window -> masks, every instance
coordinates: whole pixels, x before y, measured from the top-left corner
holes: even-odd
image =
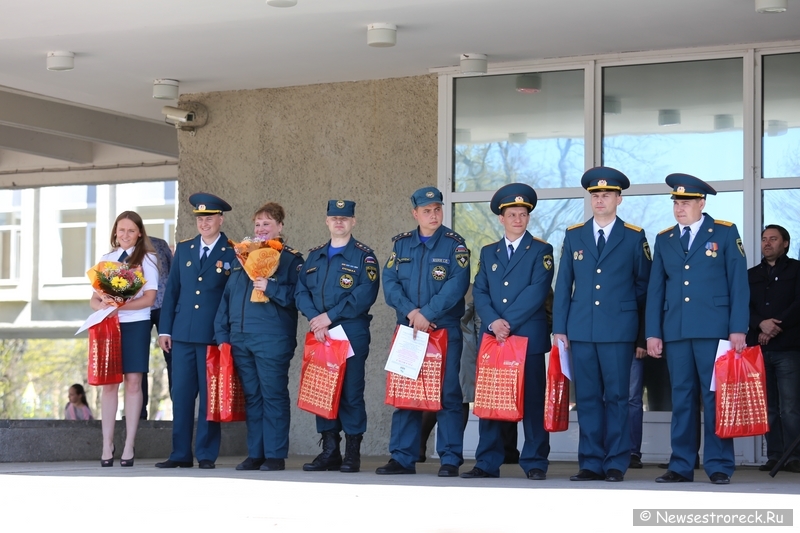
[[[797,93],[800,85],[800,54],[765,55],[763,63],[763,178],[800,177],[800,98]]]
[[[128,210],[137,212],[143,219],[148,236],[164,239],[173,247],[176,221],[175,204],[175,181],[165,182],[135,183],[116,185],[116,197],[117,213]]]
[[[96,210],[97,186],[77,185],[71,186],[42,188],[40,197],[42,218],[41,233],[42,255],[46,254],[49,261],[60,263],[60,270],[47,269],[43,276],[49,278],[85,278],[86,271],[95,263],[97,208]]]
[[[1,190],[0,195],[0,281],[17,281],[20,276],[21,261],[22,217],[22,190]]]

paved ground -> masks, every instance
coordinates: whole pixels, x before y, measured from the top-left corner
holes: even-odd
[[[712,486],[702,471],[697,471],[696,482],[662,486],[652,481],[663,472],[654,465],[628,472],[624,483],[570,482],[567,477],[577,471],[576,463],[552,463],[545,482],[528,481],[518,466],[505,465],[500,479],[472,480],[437,478],[437,463],[419,464],[416,475],[376,476],[373,469],[385,463],[386,458],[366,458],[361,474],[304,473],[300,468],[310,457],[292,456],[283,472],[237,472],[233,468],[242,458],[221,457],[215,470],[184,469],[160,470],[153,467],[155,460],[138,460],[134,468],[100,468],[98,462],[22,463],[0,463],[0,507],[3,529],[14,524],[36,526],[33,531],[82,531],[112,528],[116,531],[226,531],[379,532],[479,532],[532,531],[546,525],[558,527],[565,532],[619,531],[633,526],[634,509],[800,509],[800,474],[781,472],[774,479],[752,467],[739,467],[728,486]]]

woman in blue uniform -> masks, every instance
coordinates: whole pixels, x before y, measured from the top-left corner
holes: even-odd
[[[277,270],[273,276],[252,281],[238,262],[233,268],[215,319],[215,338],[218,344],[230,342],[235,366],[241,381],[246,403],[248,457],[235,468],[238,470],[254,470],[271,471],[284,469],[289,445],[290,402],[288,388],[288,371],[296,345],[297,313],[294,296],[299,268],[303,261],[299,252],[283,244]],[[271,202],[262,206],[254,215],[254,235],[263,240],[280,239],[285,213],[279,204]],[[268,302],[253,302],[249,300],[254,289],[262,290],[268,298]]]
[[[134,463],[134,445],[142,404],[141,380],[148,374],[151,332],[150,309],[155,301],[158,285],[158,274],[157,259],[146,233],[142,219],[135,211],[124,211],[116,219],[111,232],[110,243],[113,250],[101,257],[99,261],[117,261],[127,263],[131,268],[140,267],[146,283],[135,297],[129,300],[117,310],[120,323],[125,395],[124,405],[126,424],[126,439],[120,462],[121,467],[131,467]],[[119,384],[102,385],[101,402],[103,448],[101,458],[101,467],[113,467],[114,444],[113,440],[118,401]],[[90,301],[91,308],[96,311],[113,305],[96,291]]]

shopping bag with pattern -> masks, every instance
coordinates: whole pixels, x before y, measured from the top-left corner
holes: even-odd
[[[765,369],[760,346],[746,347],[739,356],[734,350],[730,350],[715,362],[716,381],[716,423],[715,432],[718,437],[725,438],[756,436],[762,435],[769,431],[767,412]]]
[[[447,349],[447,329],[438,329],[429,332],[429,338],[425,356],[418,376],[416,380],[391,372],[387,372],[385,403],[401,409],[428,411],[436,411],[441,410],[442,406],[441,400]],[[398,327],[394,333],[396,337]]]
[[[299,408],[324,418],[333,420],[337,418],[346,364],[346,360],[350,345],[349,341],[328,339],[323,343],[318,342],[312,332],[306,334],[299,386],[298,403]]]
[[[502,344],[492,335],[484,333],[476,362],[476,383],[474,407],[473,413],[480,418],[516,422],[522,420],[524,412],[524,373],[527,344],[527,337],[509,336]]]
[[[545,397],[544,425],[546,431],[551,432],[558,432],[567,430],[569,426],[569,381],[562,371],[558,346],[554,345],[551,350],[547,374]]]

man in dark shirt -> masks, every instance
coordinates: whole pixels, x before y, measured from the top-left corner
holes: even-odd
[[[787,257],[791,237],[786,229],[778,225],[768,225],[762,232],[761,246],[763,258],[761,263],[747,270],[750,289],[750,319],[747,346],[761,345],[766,371],[768,418],[770,430],[767,434],[767,448],[768,462],[758,469],[765,471],[771,471],[785,451],[800,434],[800,261]],[[800,449],[796,448],[783,469],[800,474]]]

